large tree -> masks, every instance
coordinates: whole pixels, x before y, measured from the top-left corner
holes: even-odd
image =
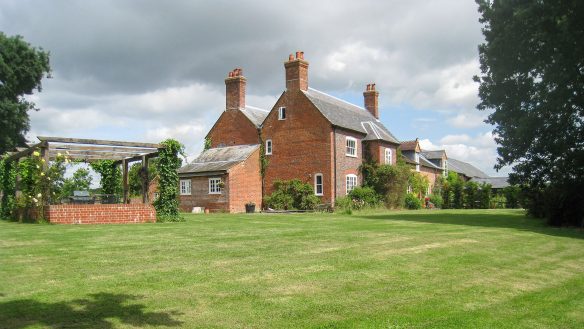
[[[9,37],[0,31],[0,154],[12,149],[17,146],[25,146],[25,135],[29,128],[28,110],[36,110],[34,103],[26,99],[24,95],[30,95],[35,90],[41,91],[41,79],[50,73],[49,58],[49,53],[44,51],[40,48],[33,47],[19,36]]]
[[[577,207],[583,207],[584,169],[584,0],[477,0],[486,43],[479,45],[479,52],[482,75],[474,79],[480,83],[479,94],[481,100],[478,110],[493,110],[486,122],[495,125],[494,131],[499,147],[497,169],[509,164],[514,168],[510,180],[528,187],[533,191],[554,189],[555,211],[545,211],[541,215],[550,217],[559,211],[563,217]],[[581,219],[582,212],[575,215]]]

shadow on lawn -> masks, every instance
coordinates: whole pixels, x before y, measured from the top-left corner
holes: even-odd
[[[128,301],[137,300],[139,297],[123,294],[98,293],[90,295],[91,299],[84,299],[65,302],[47,303],[29,299],[0,302],[0,327],[10,329],[27,327],[33,325],[42,325],[51,328],[113,328],[113,324],[108,319],[118,319],[121,323],[137,327],[148,326],[181,326],[182,322],[173,319],[169,313],[144,311],[145,306],[140,304],[128,304]],[[178,312],[171,315],[178,315]]]
[[[465,212],[458,211],[453,213],[446,210],[434,210],[425,212],[401,212],[384,214],[358,215],[354,216],[365,219],[388,220],[397,220],[428,223],[460,225],[479,227],[510,228],[524,231],[528,231],[555,236],[564,237],[568,237],[580,239],[584,239],[584,230],[576,228],[559,228],[547,226],[543,220],[528,217],[518,211],[515,213],[497,213],[495,212],[491,214],[483,212],[479,213]]]

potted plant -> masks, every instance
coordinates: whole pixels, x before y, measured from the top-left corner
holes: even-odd
[[[249,202],[245,204],[246,212],[247,213],[254,213],[255,211],[255,203],[250,201],[251,202]]]

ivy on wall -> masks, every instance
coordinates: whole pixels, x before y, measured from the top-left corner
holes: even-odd
[[[160,143],[161,147],[158,152],[159,154],[157,164],[158,175],[159,179],[158,188],[159,195],[154,204],[157,214],[157,220],[162,222],[169,221],[177,221],[181,220],[179,213],[179,181],[178,170],[182,164],[182,160],[178,155],[184,156],[184,146],[179,142],[173,139],[168,139]]]
[[[260,148],[259,152],[260,152],[259,156],[260,162],[260,174],[262,178],[262,180],[265,176],[265,173],[267,169],[269,162],[269,160],[266,155],[265,148],[265,142],[260,132],[259,138],[260,144]]]

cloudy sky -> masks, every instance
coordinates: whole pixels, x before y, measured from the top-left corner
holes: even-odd
[[[381,121],[401,140],[420,138],[423,149],[445,148],[449,156],[470,162],[492,175],[503,175],[508,171],[494,172],[496,147],[491,134],[492,127],[482,122],[488,113],[476,111],[478,85],[472,81],[472,76],[479,73],[477,45],[483,41],[476,4],[471,0],[349,1],[127,1],[59,1],[0,0],[0,30],[9,35],[21,35],[30,43],[51,52],[52,78],[43,80],[43,91],[30,97],[41,110],[31,114],[31,136],[46,135],[159,142],[171,136],[186,144],[188,155],[195,155],[202,149],[203,137],[224,109],[225,76],[235,67],[241,67],[248,80],[247,104],[270,109],[277,97],[285,89],[283,63],[289,54],[301,49],[310,63],[309,86],[359,105],[363,104],[362,93],[367,83],[375,82],[380,93]]]

